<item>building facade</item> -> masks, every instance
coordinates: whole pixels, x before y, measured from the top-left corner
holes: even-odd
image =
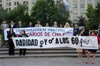
[[[19,4],[27,4],[30,11],[31,9],[34,5],[33,3],[37,1],[35,0],[0,0],[0,6],[4,8],[5,9],[9,10],[14,9],[16,9]]]
[[[8,10],[15,9],[16,9],[16,7],[20,4],[27,4],[30,11],[34,5],[33,3],[37,2],[35,1],[37,0],[0,0],[0,7],[4,7],[3,8]],[[62,0],[54,0],[55,2],[56,5],[58,1],[59,2]]]
[[[76,17],[84,16],[82,17],[86,17],[85,12],[86,14],[86,10],[87,8],[89,3],[93,4],[94,9],[97,4],[97,2],[100,0],[69,0],[69,7],[70,15],[70,19],[73,23],[77,23],[78,22],[78,18]]]

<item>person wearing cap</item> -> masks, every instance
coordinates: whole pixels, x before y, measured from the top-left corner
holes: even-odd
[[[25,56],[26,52],[26,48],[22,49],[20,49],[20,54],[19,52],[20,56],[22,55]],[[22,34],[18,36],[21,37],[28,37],[28,36],[25,32],[25,30],[22,30]]]

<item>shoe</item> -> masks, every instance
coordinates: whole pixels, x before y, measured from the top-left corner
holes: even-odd
[[[88,62],[85,63],[88,64]]]
[[[94,62],[90,63],[93,64],[94,64]]]

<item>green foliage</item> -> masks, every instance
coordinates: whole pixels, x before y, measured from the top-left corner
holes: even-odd
[[[100,22],[100,2],[98,2],[96,8],[94,9],[92,4],[88,4],[88,6],[87,10],[86,15],[88,19],[88,26],[90,30],[94,30],[92,29],[97,30],[98,26]]]
[[[0,35],[0,39],[2,37],[1,33]]]
[[[16,9],[15,9],[8,11],[2,8],[0,8],[0,19],[1,23],[3,20],[7,20],[7,23],[10,23],[12,19],[15,23],[16,24],[18,24],[18,21],[22,21],[23,25],[26,26],[27,26],[30,21],[33,21],[34,23],[35,24],[38,20],[42,22],[41,23],[44,27],[46,23],[50,23],[49,24],[51,27],[56,20],[58,22],[58,26],[60,24],[65,25],[66,22],[69,22],[71,25],[71,21],[69,19],[69,13],[70,12],[66,11],[66,8],[63,3],[56,4],[58,5],[56,6],[53,0],[37,0],[35,4],[34,2],[34,5],[31,11],[31,13],[29,13],[28,9],[28,5],[24,4],[19,4]]]
[[[2,21],[6,20],[7,16],[7,10],[3,9],[5,8],[0,8],[0,23],[1,25]]]
[[[57,8],[53,0],[37,0],[37,1],[34,7],[32,8],[31,13],[31,19],[34,19],[35,23],[39,20],[40,20],[42,25],[44,25],[48,22],[50,25],[51,27],[53,25],[54,21],[57,21],[59,26],[59,24],[63,24],[63,25],[67,22],[71,23],[72,22],[68,19],[69,15],[69,14],[66,10],[64,4],[60,3],[62,4],[58,4],[59,8]],[[62,13],[63,13],[63,14],[62,15]]]
[[[58,22],[63,25],[65,25],[65,24],[67,21],[70,25],[71,23],[72,22],[68,19],[69,17],[69,11],[66,11],[66,8],[64,4],[62,3],[57,4],[59,5],[58,12]]]
[[[17,25],[18,23],[18,21],[22,21],[23,25],[25,25],[25,27],[28,23],[30,19],[29,12],[28,14],[28,9],[27,5],[23,4],[24,5],[19,4],[17,8],[13,10],[10,10],[8,14],[8,21],[9,23],[12,19]]]
[[[47,21],[47,8],[48,6],[46,2],[44,1],[46,0],[38,0],[37,2],[36,0],[35,6],[32,8],[31,13],[31,19],[33,19],[36,23],[38,20],[41,21],[42,24],[45,24]]]

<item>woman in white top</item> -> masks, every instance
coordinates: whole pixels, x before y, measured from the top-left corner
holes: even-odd
[[[82,57],[83,49],[78,49],[77,47],[76,52],[78,52],[78,62],[82,62]],[[84,31],[80,30],[77,36],[83,36],[83,32]]]
[[[69,28],[70,26],[68,22],[67,22],[64,27],[65,28]]]

